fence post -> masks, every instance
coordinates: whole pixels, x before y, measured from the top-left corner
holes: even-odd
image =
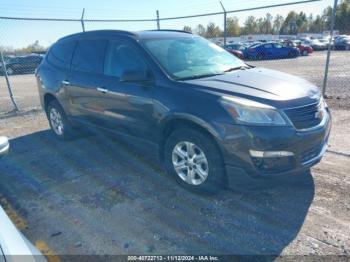
[[[227,39],[227,14],[226,10],[223,5],[221,1],[220,2],[221,6],[224,12],[224,47],[226,47]]]
[[[83,32],[85,32],[84,18],[85,8],[83,8],[81,18],[81,23]]]
[[[331,22],[330,35],[329,43],[328,47],[327,56],[325,68],[324,78],[322,90],[322,95],[325,96],[327,83],[329,67],[331,51],[331,48],[334,31],[335,18],[336,14],[337,4],[338,0],[334,0],[334,4],[332,12]]]
[[[1,61],[4,75],[6,80],[6,82],[8,89],[9,95],[16,112],[19,111],[18,107],[15,100],[13,96],[12,90],[8,77],[6,65],[4,59],[3,52],[4,51],[0,50],[1,57]]]
[[[160,11],[156,10],[157,24],[157,30],[160,30],[160,23],[159,16],[159,12]]]

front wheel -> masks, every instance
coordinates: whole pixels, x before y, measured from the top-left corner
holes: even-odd
[[[165,147],[165,166],[169,174],[174,177],[181,186],[193,191],[203,193],[214,193],[227,185],[226,175],[220,151],[214,140],[202,132],[188,128],[175,130],[167,140]]]

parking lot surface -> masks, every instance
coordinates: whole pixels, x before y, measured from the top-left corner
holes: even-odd
[[[180,188],[171,177],[165,174],[151,146],[134,139],[106,134],[91,134],[69,142],[57,141],[49,130],[47,121],[43,112],[34,112],[14,117],[0,119],[0,135],[8,135],[11,139],[11,153],[0,162],[0,185],[1,199],[5,199],[21,219],[25,236],[38,245],[45,243],[58,255],[77,254],[205,254],[238,254],[303,255],[309,254],[326,255],[350,255],[350,142],[347,138],[350,127],[350,116],[347,110],[333,109],[333,128],[330,140],[330,147],[323,161],[309,172],[270,179],[241,182],[215,196],[197,195]]]

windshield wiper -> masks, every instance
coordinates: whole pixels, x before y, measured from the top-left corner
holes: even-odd
[[[242,66],[234,67],[230,68],[224,71],[225,73],[228,72],[234,71],[237,70],[241,70],[250,69],[251,67],[244,65],[246,66]]]
[[[211,74],[207,74],[195,75],[187,77],[179,78],[175,79],[178,80],[182,81],[186,80],[190,80],[203,78],[215,76],[220,75],[222,75],[222,73],[213,73]]]

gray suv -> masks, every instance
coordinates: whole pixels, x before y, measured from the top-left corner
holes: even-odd
[[[38,68],[36,74],[41,102],[54,134],[60,139],[70,139],[76,136],[76,127],[93,127],[117,133],[123,133],[147,140],[157,147],[160,158],[169,174],[185,187],[197,191],[212,192],[227,185],[228,177],[248,174],[254,177],[266,177],[308,169],[320,161],[326,149],[331,123],[330,112],[317,87],[303,79],[277,71],[250,66],[218,46],[200,37],[189,33],[170,30],[132,32],[112,30],[79,33],[62,38],[53,45]]]

